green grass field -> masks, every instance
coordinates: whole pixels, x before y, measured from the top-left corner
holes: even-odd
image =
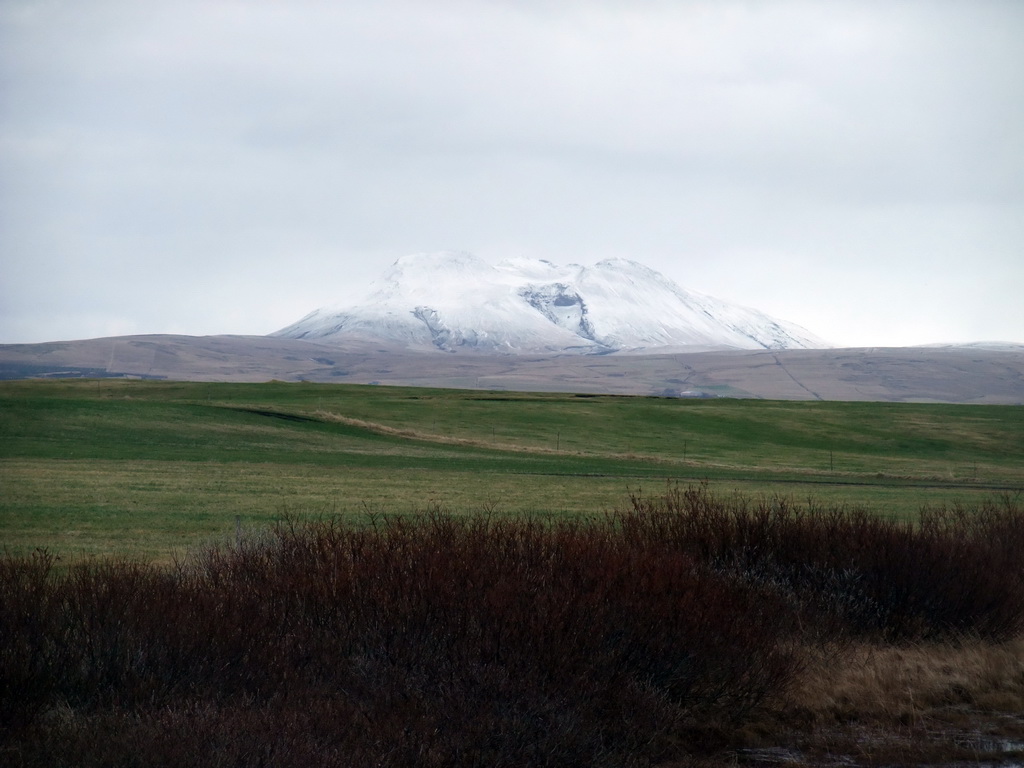
[[[708,481],[715,490],[773,494],[867,507],[878,514],[907,516],[926,504],[963,502],[1024,487],[1024,409],[1013,406],[703,400],[494,392],[294,383],[229,384],[75,380],[0,382],[0,534],[8,551],[23,552],[42,545],[66,557],[115,554],[164,561],[192,546],[234,533],[236,516],[246,528],[259,527],[286,514],[339,514],[365,520],[368,513],[406,514],[440,506],[456,512],[490,510],[501,513],[602,514],[627,503],[630,492],[659,493],[667,482]]]

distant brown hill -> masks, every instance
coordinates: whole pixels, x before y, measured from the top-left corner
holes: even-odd
[[[0,378],[133,377],[196,381],[262,381],[269,380],[365,383],[395,385],[695,397],[1024,404],[1024,346],[1010,344],[1003,348],[969,346],[853,349],[743,350],[644,355],[626,354],[546,356],[501,356],[418,353],[353,343],[341,345],[273,337],[144,335],[32,344],[0,345]]]

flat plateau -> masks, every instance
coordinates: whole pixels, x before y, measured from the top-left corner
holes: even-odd
[[[569,392],[680,397],[725,397],[794,400],[1024,404],[1024,346],[1010,345],[1003,349],[974,346],[792,350],[748,350],[531,356],[412,352],[363,342],[339,344],[259,336],[214,335],[210,336],[140,335],[32,344],[0,344],[0,378],[149,378],[189,381],[258,382],[272,380],[443,387],[466,389]]]

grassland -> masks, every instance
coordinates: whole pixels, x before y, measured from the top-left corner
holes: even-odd
[[[1017,764],[1024,751],[1024,571],[1021,567],[1024,407],[672,399],[305,384],[224,384],[108,381],[0,382],[0,763],[180,766],[202,764],[444,766],[513,765],[914,765]]]
[[[263,526],[287,513],[340,515],[359,520],[369,513],[406,514],[439,507],[459,513],[489,510],[562,516],[602,514],[623,505],[631,491],[660,493],[668,480],[707,480],[718,493],[772,494],[863,507],[883,516],[907,517],[926,504],[964,503],[1024,487],[1024,408],[1005,406],[715,400],[493,392],[298,383],[232,384],[107,381],[0,382],[0,531],[7,549],[21,553],[42,545],[62,556],[126,555],[164,562],[191,545],[234,534],[236,518],[247,528]]]

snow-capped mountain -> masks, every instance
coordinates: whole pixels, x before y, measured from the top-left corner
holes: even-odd
[[[406,348],[514,354],[585,353],[727,348],[758,349],[824,348],[831,346],[801,327],[768,316],[760,312],[683,289],[659,273],[636,262],[622,259],[604,260],[589,268],[575,264],[560,266],[544,260],[514,259],[492,265],[468,253],[442,252],[402,257],[372,286],[366,299],[355,306],[320,308],[272,336],[316,340],[365,340],[396,344]]]

